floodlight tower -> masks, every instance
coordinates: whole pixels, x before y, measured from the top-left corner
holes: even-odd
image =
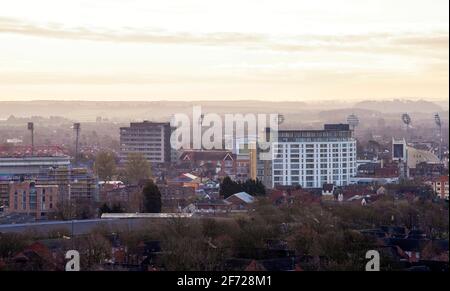
[[[79,163],[78,162],[78,159],[79,143],[80,124],[81,123],[74,123],[73,126],[73,128],[75,132],[75,164]]]
[[[277,122],[279,126],[280,125],[283,124],[285,120],[285,118],[283,114],[278,114]]]
[[[443,156],[442,149],[442,144],[443,140],[442,135],[442,125],[440,117],[438,113],[437,112],[434,116],[435,124],[436,124],[438,128],[439,142],[439,157],[442,161]]]
[[[352,113],[352,114],[347,117],[347,122],[350,126],[353,131],[355,131],[355,129],[359,124],[359,119],[356,115]]]
[[[409,135],[409,131],[411,124],[411,118],[409,114],[408,113],[404,113],[402,116],[402,120],[403,122],[406,126],[406,131],[407,139]]]
[[[31,133],[31,154],[33,157],[34,153],[34,123],[32,122],[28,122],[28,129]]]

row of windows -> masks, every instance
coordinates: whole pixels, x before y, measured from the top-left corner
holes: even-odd
[[[330,164],[319,164],[315,167],[315,164],[307,164],[293,163],[289,165],[291,169],[312,169],[317,168],[326,169],[333,168],[337,169],[342,168],[354,168],[356,165],[353,163],[333,163],[329,165]],[[279,169],[288,168],[282,163],[274,163],[273,166],[274,169]]]
[[[342,143],[309,143],[311,144],[304,143],[300,144],[290,143],[275,143],[274,146],[276,148],[282,148],[282,147],[286,148],[297,149],[304,148],[308,149],[321,148],[338,148],[339,146],[344,147],[351,147],[355,145],[355,143],[354,142],[350,142],[344,143],[346,142]]]
[[[330,181],[327,176],[321,176],[319,180],[319,183],[331,183],[334,181],[344,181],[350,178],[346,175],[334,175],[333,177],[332,175],[332,180]],[[290,176],[290,181],[298,181],[296,182],[305,181],[313,181],[315,180],[315,176],[306,176],[305,179],[301,179],[300,177],[296,176],[292,176],[291,178]],[[273,178],[274,182],[279,182],[288,181],[288,179],[286,179],[282,176],[274,176]]]
[[[302,185],[302,186],[307,188],[320,187],[321,185],[321,183],[319,183],[316,185],[315,186],[314,182],[309,181],[305,183],[296,182],[292,182],[289,184],[293,186]],[[339,183],[340,185],[345,186],[348,184],[347,181],[341,181],[343,182]],[[279,185],[283,185],[284,184],[280,181],[274,183],[275,186]],[[334,184],[336,184],[335,182]]]
[[[35,189],[30,189],[28,197],[29,207],[30,210],[36,210],[37,208],[37,194]],[[26,211],[27,207],[27,193],[24,189],[21,194],[21,209]],[[14,204],[13,206],[15,210],[18,210],[19,203],[18,202],[19,198],[19,194],[16,190],[14,193]],[[43,189],[41,199],[41,206],[43,210],[45,207],[45,189]],[[50,203],[48,208],[52,209],[53,207],[53,196],[49,196]]]
[[[292,148],[284,147],[274,147],[274,150],[278,151],[282,151],[284,150],[288,152],[304,152],[308,153],[321,152],[326,152],[333,151],[331,152],[346,151],[352,151],[356,148],[355,147],[351,147],[347,148],[347,146],[344,146],[340,147],[320,148],[310,148],[312,149],[304,148]]]
[[[149,153],[150,149],[142,148],[127,148],[122,150],[124,153],[135,152],[140,152],[146,155],[155,156],[161,156],[161,152],[162,151],[158,150],[154,152],[150,152]]]
[[[120,144],[123,147],[132,147],[141,146],[157,148],[162,148],[164,144],[165,143],[159,142],[146,142],[142,141],[136,142],[125,142],[121,141]]]
[[[123,143],[132,142],[161,142],[162,139],[160,138],[138,138],[140,139],[132,138],[121,138],[121,142]]]
[[[273,173],[275,175],[287,175],[285,176],[292,175],[305,175],[303,174],[309,175],[322,174],[320,175],[335,174],[339,174],[340,172],[343,174],[353,174],[353,169],[351,168],[349,169],[343,169],[323,170],[323,169],[319,171],[317,170],[304,170],[306,171],[300,170],[291,170],[290,172],[287,170],[274,170]]]
[[[339,158],[341,159],[334,157],[336,158],[331,158],[311,159],[300,159],[291,157],[291,159],[289,160],[276,157],[273,161],[275,163],[281,163],[290,161],[290,163],[316,163],[341,162],[345,162],[349,161],[351,162],[354,160],[353,157],[348,157],[350,158],[344,157]]]

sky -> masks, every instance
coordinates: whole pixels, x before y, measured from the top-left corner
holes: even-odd
[[[399,98],[441,100],[449,98],[449,0],[322,0],[314,1],[292,0],[97,0],[0,0],[0,101],[21,100],[140,100],[144,101],[167,100],[244,100],[287,101],[388,99]]]

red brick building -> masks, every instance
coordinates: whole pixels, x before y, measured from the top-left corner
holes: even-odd
[[[58,192],[58,185],[39,185],[32,181],[28,181],[26,182],[10,183],[9,198],[9,213],[21,213],[30,215],[34,215],[37,219],[41,219],[47,217],[48,213],[53,212],[57,210],[57,202],[59,201]]]
[[[444,175],[437,178],[429,182],[433,190],[439,198],[444,199],[449,199],[449,176]]]
[[[192,169],[196,169],[201,174],[202,178],[222,178],[228,176],[233,179],[236,177],[237,164],[236,161],[236,155],[229,151],[223,150],[190,150],[184,152],[180,157],[181,163],[186,164]]]

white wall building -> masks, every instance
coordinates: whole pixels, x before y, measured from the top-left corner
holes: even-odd
[[[323,130],[280,130],[278,133],[278,143],[274,144],[272,163],[272,186],[281,185],[299,185],[305,188],[321,188],[324,183],[331,183],[337,186],[344,186],[350,184],[350,178],[356,175],[356,141],[348,124],[326,124]]]

